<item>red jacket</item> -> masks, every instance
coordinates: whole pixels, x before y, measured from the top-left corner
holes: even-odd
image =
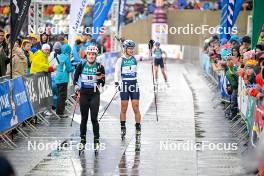
[[[256,77],[256,87],[249,90],[249,95],[252,96],[256,97],[257,95],[260,91],[261,88],[262,90],[263,84],[262,74],[260,72]]]

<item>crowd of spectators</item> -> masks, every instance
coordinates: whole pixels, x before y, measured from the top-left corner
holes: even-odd
[[[264,28],[262,31],[255,49],[251,49],[251,38],[248,36],[244,36],[240,38],[234,34],[229,40],[225,39],[221,39],[216,35],[206,40],[205,45],[204,51],[208,54],[213,71],[220,77],[219,72],[224,71],[228,83],[225,88],[228,94],[231,96],[232,114],[230,118],[232,118],[237,115],[238,109],[238,104],[237,100],[239,81],[239,77],[241,77],[247,89],[247,94],[255,97],[262,102],[264,97],[264,88],[263,86],[264,76]]]

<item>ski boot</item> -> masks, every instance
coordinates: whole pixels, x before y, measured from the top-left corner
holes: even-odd
[[[136,129],[136,138],[135,151],[140,151],[141,145],[141,129]]]
[[[86,143],[86,136],[81,136],[81,141],[79,147],[79,156],[84,152]]]
[[[95,138],[94,141],[94,149],[95,155],[97,155],[99,151],[100,147],[100,143],[99,138]]]
[[[126,127],[125,126],[121,126],[121,140],[123,141],[125,139],[126,131]]]

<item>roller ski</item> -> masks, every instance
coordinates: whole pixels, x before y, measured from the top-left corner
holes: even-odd
[[[136,140],[135,147],[135,151],[140,151],[141,145],[141,130],[137,129],[139,130],[136,130]]]
[[[123,141],[125,139],[126,131],[126,127],[121,127],[121,140]]]
[[[82,136],[84,137],[81,137],[81,141],[79,147],[79,156],[80,156],[84,153],[86,142],[86,136]]]
[[[100,144],[99,139],[94,139],[94,149],[95,155],[99,155],[98,154],[100,148]]]

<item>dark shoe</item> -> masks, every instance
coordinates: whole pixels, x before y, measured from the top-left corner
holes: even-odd
[[[121,139],[124,140],[126,133],[126,127],[125,126],[121,126]]]
[[[99,153],[98,152],[100,148],[100,142],[98,138],[95,138],[94,141],[94,149],[95,153]]]

